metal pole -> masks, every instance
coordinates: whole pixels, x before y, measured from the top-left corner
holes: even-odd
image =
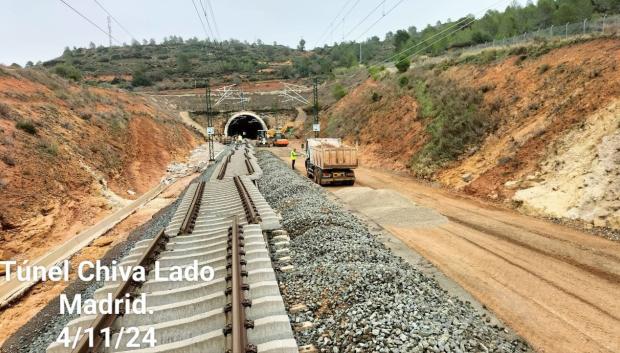
[[[315,125],[321,123],[319,122],[318,107],[318,78],[314,78],[313,95],[313,107],[314,123]],[[314,131],[315,138],[319,138],[319,131]]]
[[[607,15],[605,14],[603,17],[602,30],[603,35],[605,32],[606,19]]]
[[[568,38],[568,27],[569,23],[566,23],[565,28],[566,28],[565,31],[565,37]]]
[[[207,80],[206,87],[206,102],[207,126],[208,126],[207,130],[207,134],[209,154],[209,161],[214,161],[215,159],[213,135],[214,133],[212,106],[210,96],[211,92],[209,83]]]
[[[553,31],[554,25],[551,25],[550,30],[550,36],[553,36]]]
[[[362,62],[362,44],[360,41],[359,46],[359,63],[361,66]]]
[[[108,29],[109,43],[109,47],[112,47],[112,31],[111,16],[108,16],[107,19]]]
[[[584,19],[583,24],[583,33],[585,36],[586,32],[586,27],[587,19]]]

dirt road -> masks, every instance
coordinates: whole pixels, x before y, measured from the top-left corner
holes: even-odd
[[[421,184],[410,178],[383,171],[359,168],[356,172],[358,186],[365,186],[374,189],[390,189],[411,200],[417,205],[432,208],[448,218],[448,222],[435,226],[406,226],[377,222],[430,261],[464,288],[534,346],[537,351],[548,353],[620,353],[620,244],[565,227],[529,217],[440,189]],[[333,187],[326,189],[335,192],[342,188]],[[298,169],[303,172],[303,163],[299,163]],[[278,153],[283,159],[286,150]],[[362,205],[351,204],[352,209]]]

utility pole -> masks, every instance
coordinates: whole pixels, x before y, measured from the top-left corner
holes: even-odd
[[[361,66],[362,62],[362,44],[360,41],[359,46],[359,63]]]
[[[112,31],[111,16],[107,16],[108,31],[109,41],[109,47],[112,47],[112,39],[113,41],[112,35]]]
[[[314,78],[313,93],[313,108],[314,122],[313,127],[315,138],[319,138],[320,126],[318,111],[318,78]]]
[[[214,144],[214,140],[213,142],[214,134],[213,117],[212,110],[212,106],[210,97],[211,93],[210,86],[209,82],[207,80],[206,89],[206,103],[207,125],[207,134],[209,154],[209,161],[215,161]]]

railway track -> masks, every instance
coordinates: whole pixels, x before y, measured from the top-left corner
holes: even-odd
[[[235,146],[219,164],[211,180],[193,183],[189,186],[170,223],[155,238],[139,241],[117,266],[126,267],[139,265],[150,270],[144,281],[123,281],[107,282],[95,292],[94,298],[100,302],[111,295],[114,299],[145,297],[146,313],[132,312],[126,303],[119,314],[82,315],[68,323],[65,329],[74,340],[69,342],[55,342],[46,349],[48,353],[126,352],[141,353],[206,353],[215,352],[248,353],[252,352],[279,353],[298,352],[272,263],[272,257],[287,261],[287,236],[280,228],[279,219],[253,183],[262,173],[250,146]],[[201,270],[209,269],[209,280],[190,281],[186,279],[178,281],[170,279],[177,268],[189,269],[193,266]],[[277,252],[270,253],[268,239],[277,243]]]

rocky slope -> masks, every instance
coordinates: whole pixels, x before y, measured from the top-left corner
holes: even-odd
[[[18,70],[0,67],[0,258],[33,258],[53,244],[67,240],[81,228],[156,185],[164,174],[169,161],[186,159],[189,151],[199,143],[199,138],[178,121],[178,116],[162,111],[149,101],[139,96],[119,91],[78,85],[36,69]]]
[[[578,220],[590,225],[620,228],[619,186],[618,181],[620,118],[618,103],[620,96],[620,39],[612,37],[561,43],[546,43],[530,47],[488,51],[470,57],[450,58],[439,64],[413,69],[403,74],[386,74],[366,81],[329,109],[322,117],[327,134],[344,137],[352,142],[359,142],[367,165],[410,171],[415,175],[433,180],[475,196],[514,204],[523,210],[537,215]]]

